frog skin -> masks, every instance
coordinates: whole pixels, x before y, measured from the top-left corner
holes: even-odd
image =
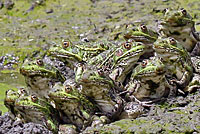
[[[166,72],[166,68],[165,66],[159,58],[155,57],[154,57],[150,59],[143,60],[143,62],[141,63],[133,69],[131,77],[129,83],[125,86],[125,90],[128,91],[127,95],[126,95],[129,100],[130,100],[130,98],[134,97],[141,101],[160,99],[161,98],[168,95],[170,90],[172,89],[165,77]]]
[[[48,51],[48,54],[54,57],[56,57],[58,58],[65,63],[67,62],[70,68],[71,67],[73,69],[77,63],[81,62],[86,61],[92,57],[93,57],[106,50],[108,47],[106,43],[99,43],[91,45],[91,44],[82,44],[77,45],[73,44],[69,41],[63,41],[61,47],[60,45],[51,47]]]
[[[48,97],[47,93],[50,88],[50,86],[54,84],[57,81],[63,81],[64,83],[65,78],[59,73],[57,69],[50,65],[46,63],[41,59],[37,59],[32,61],[28,60],[25,61],[20,69],[20,72],[23,76],[24,74],[26,84],[27,84],[30,94],[37,94],[39,97],[44,98],[48,98]]]
[[[184,90],[186,92],[190,92],[197,91],[195,90],[200,88],[200,57],[198,56],[194,56],[196,57],[191,57],[191,59],[193,66],[194,70],[194,74],[192,79],[188,85]]]
[[[55,119],[57,119],[56,114],[57,113],[56,111],[47,101],[40,98],[33,94],[32,95],[24,96],[19,97],[15,102],[15,107],[18,112],[21,116],[24,122],[28,123],[29,122],[37,123],[42,125],[46,127],[48,129],[56,133],[57,131],[58,125],[58,121]]]
[[[66,118],[66,120],[62,120],[66,123],[71,123],[75,125],[79,130],[83,129],[87,126],[90,125],[92,117],[93,116],[95,111],[95,107],[84,95],[80,93],[78,88],[74,85],[76,85],[74,82],[70,81],[64,83],[64,85],[61,83],[56,83],[52,89],[50,91],[48,95],[49,95],[50,99],[51,99],[55,102],[56,108],[57,109],[59,110],[61,118],[67,117]]]
[[[122,109],[122,105],[123,101],[120,96],[117,95],[114,88],[116,87],[114,82],[113,81],[109,76],[104,74],[102,70],[96,70],[89,66],[85,64],[78,64],[76,70],[76,82],[81,85],[82,85],[81,93],[87,96],[93,100],[96,105],[97,103],[97,105],[101,112],[109,118],[111,119],[112,118],[113,119],[120,113]]]
[[[88,63],[88,65],[91,65],[95,67],[94,69],[99,70],[99,69],[103,70],[103,72],[108,74],[110,78],[114,80],[116,82],[123,83],[125,79],[127,74],[130,73],[130,72],[132,68],[137,62],[139,60],[140,56],[144,54],[145,46],[144,44],[136,42],[125,42],[120,45],[102,53],[95,57],[91,59]]]
[[[17,113],[15,107],[15,102],[20,96],[20,94],[16,91],[12,89],[10,89],[6,91],[6,93],[4,101],[4,105],[8,108],[11,113],[11,117],[12,115],[16,117]]]
[[[200,50],[197,50],[193,51],[195,44],[197,48],[195,49],[200,49],[200,44],[197,42],[200,40],[199,35],[196,31],[194,26],[195,24],[195,23],[192,19],[192,18],[189,14],[185,9],[181,8],[182,9],[176,10],[166,9],[164,15],[164,19],[158,23],[158,31],[160,35],[161,36],[168,37],[172,37],[179,41],[189,53],[190,51],[192,55],[199,55]]]
[[[188,53],[182,46],[178,41],[173,38],[169,37],[170,38],[159,38],[154,44],[153,49],[155,50],[156,56],[160,57],[167,68],[167,74],[166,76],[170,79],[172,79],[171,82],[175,82],[176,84],[182,88],[185,88],[188,84],[192,77],[193,73],[193,71],[191,59],[189,54]]]

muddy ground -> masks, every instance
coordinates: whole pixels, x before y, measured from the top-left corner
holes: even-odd
[[[27,56],[32,56],[38,52],[42,53],[55,43],[60,43],[62,39],[69,39],[74,42],[77,42],[84,38],[88,38],[91,42],[98,40],[113,40],[117,38],[123,30],[124,26],[131,23],[135,24],[144,23],[150,27],[156,29],[156,22],[162,18],[162,10],[168,7],[177,8],[183,7],[191,14],[196,22],[196,27],[197,31],[200,31],[200,0],[126,0],[19,0],[0,0],[0,65],[0,109],[4,114],[7,110],[3,105],[3,100],[6,89],[25,86],[23,77],[18,72],[18,68]],[[200,118],[199,113],[199,91],[186,97],[178,97],[161,104],[154,105],[146,117],[141,117],[135,120],[124,120],[113,123],[97,130],[90,128],[85,132],[114,133],[129,133],[133,132],[140,133],[199,133],[200,126],[199,123]]]

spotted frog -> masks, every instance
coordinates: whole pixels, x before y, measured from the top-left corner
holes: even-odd
[[[15,108],[20,115],[24,122],[28,123],[29,122],[37,123],[42,125],[49,129],[50,130],[56,133],[57,131],[58,126],[58,122],[57,122],[55,113],[57,113],[55,109],[45,100],[42,99],[38,97],[34,94],[31,95],[26,96],[22,96],[15,100]]]
[[[97,105],[101,112],[108,117],[114,119],[114,117],[120,113],[122,109],[121,108],[123,102],[121,98],[118,96],[117,95],[114,90],[115,86],[114,82],[113,81],[109,76],[105,75],[103,71],[101,70],[96,70],[89,66],[85,64],[79,64],[76,69],[76,82],[82,85],[81,93],[87,96],[93,100]]]
[[[9,110],[13,116],[16,116],[17,114],[15,107],[15,102],[20,96],[20,94],[16,91],[12,89],[10,89],[6,91],[5,99],[4,100],[4,104]]]
[[[52,99],[55,103],[56,109],[58,109],[61,117],[65,123],[71,123],[75,125],[79,130],[83,129],[87,126],[90,125],[93,114],[94,115],[96,107],[95,109],[95,107],[84,95],[80,93],[79,89],[76,87],[76,83],[73,81],[66,81],[64,84],[64,85],[61,83],[56,83],[53,88],[52,88],[48,94],[51,100]]]
[[[147,59],[145,60],[133,69],[133,70],[129,83],[125,86],[125,90],[127,90],[128,91],[127,96],[128,100],[131,101],[132,101],[132,97],[134,97],[141,101],[143,101],[155,99],[159,99],[167,95],[172,87],[168,84],[168,82],[165,77],[166,72],[166,68],[165,66],[160,59],[156,57],[152,57],[151,59]]]
[[[199,36],[194,27],[195,23],[190,15],[185,9],[182,8],[178,10],[166,9],[164,11],[164,19],[158,23],[158,31],[161,36],[168,37],[172,37],[179,41],[184,47],[189,52],[191,52],[191,55],[199,55],[200,53],[200,44],[197,42],[200,40]],[[196,48],[195,46],[196,44]]]
[[[38,60],[29,61],[31,60],[26,60],[23,64],[20,69],[20,73],[25,76],[25,80],[29,90],[31,94],[33,93],[38,95],[40,97],[45,98],[43,97],[48,98],[47,93],[50,88],[51,85],[57,81],[63,81],[64,83],[65,78],[60,74],[56,68],[46,63],[41,59],[36,59]]]
[[[186,50],[184,48],[178,41],[171,37],[167,37],[169,38],[159,38],[154,44],[153,48],[155,51],[157,56],[161,58],[163,63],[164,63],[167,68],[167,73],[166,75],[168,79],[172,79],[169,81],[174,82],[182,89],[186,87],[191,79],[193,75],[193,71],[192,64],[190,56]]]
[[[108,74],[110,78],[116,82],[123,83],[125,79],[127,74],[130,73],[130,72],[132,68],[137,62],[139,60],[140,56],[144,54],[145,50],[145,45],[139,42],[124,42],[118,46],[108,50],[91,59],[88,63],[88,65],[94,66],[94,69],[98,70],[102,70],[104,73]]]

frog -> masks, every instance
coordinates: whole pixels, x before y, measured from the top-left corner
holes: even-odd
[[[55,82],[60,81],[64,82],[65,80],[65,79],[59,72],[56,68],[52,66],[47,63],[41,57],[40,59],[32,60],[29,59],[25,60],[23,64],[20,68],[20,72],[23,76],[24,75],[28,90],[29,90],[30,94],[37,94],[39,97],[48,99],[47,91],[51,89],[50,88]]]
[[[62,61],[67,64],[70,68],[74,69],[75,65],[80,62],[83,62],[88,60],[92,57],[93,57],[106,50],[109,48],[107,44],[108,43],[101,42],[103,43],[85,44],[87,43],[79,44],[74,44],[70,41],[66,40],[63,40],[62,43],[62,45],[55,45],[48,50],[48,55],[59,58]]]
[[[31,95],[23,96],[19,97],[15,102],[15,108],[20,116],[24,122],[25,123],[31,122],[40,124],[44,126],[48,129],[54,132],[55,133],[57,133],[58,129],[58,123],[59,125],[57,118],[57,114],[56,116],[57,111],[44,99],[40,98],[35,94],[29,94]]]
[[[189,13],[183,8],[181,8],[177,10],[173,10],[169,8],[168,8],[164,10],[164,19],[159,22],[158,25],[158,32],[160,36],[168,37],[172,37],[179,41],[184,47],[187,51],[191,53],[192,56],[196,55],[200,55],[200,48],[199,39],[200,41],[199,34],[196,32],[195,27],[195,23],[193,20],[193,19]]]
[[[64,123],[72,124],[76,126],[79,131],[80,131],[87,127],[92,122],[92,118],[95,112],[96,107],[95,106],[94,104],[89,101],[85,95],[81,94],[79,90],[80,90],[76,83],[72,80],[69,80],[64,83],[65,84],[60,83],[56,83],[49,92],[48,94],[51,100],[52,99],[54,102],[57,110],[58,108],[60,115],[60,116],[63,120]]]
[[[151,57],[150,59],[146,59],[144,60],[138,65],[133,69],[130,80],[126,86],[125,85],[125,89],[127,92],[126,97],[128,101],[132,101],[132,98],[135,98],[139,100],[140,101],[149,101],[153,100],[160,99],[163,97],[164,97],[168,96],[169,92],[173,89],[171,85],[168,82],[165,76],[167,71],[166,68],[165,64],[163,64],[160,58],[156,57]]]
[[[14,119],[16,117],[17,113],[15,107],[15,102],[20,96],[20,94],[16,91],[12,89],[8,89],[5,93],[4,104],[8,109],[10,113],[10,116]]]
[[[85,63],[79,63],[76,68],[76,75],[75,79],[78,84],[82,86],[81,93],[90,98],[97,106],[102,113],[110,119],[114,120],[117,115],[121,112],[123,104],[123,100],[120,96],[119,97],[115,91],[117,86],[113,81],[108,75],[104,74],[103,70],[97,70],[93,69],[93,67],[88,65]]]
[[[92,58],[87,64],[90,66],[94,66],[94,70],[101,70],[108,75],[109,75],[109,77],[117,83],[123,83],[126,77],[126,75],[130,73],[132,67],[134,67],[134,66],[140,58],[140,56],[144,54],[146,46],[143,43],[139,42],[123,42],[118,44],[121,44],[117,46],[112,48],[107,51],[105,51],[97,56]]]
[[[193,70],[192,65],[191,58],[189,54],[186,49],[182,46],[180,42],[171,37],[165,38],[161,37],[154,43],[153,48],[155,50],[156,56],[161,58],[163,63],[164,63],[167,68],[167,72],[166,76],[170,83],[174,83],[175,84],[182,89],[184,89],[189,83],[193,75]]]

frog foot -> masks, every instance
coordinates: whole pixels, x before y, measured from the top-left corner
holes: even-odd
[[[99,116],[101,117],[94,115],[92,118],[91,128],[92,127],[101,127],[106,124],[110,122],[110,121],[107,116]]]
[[[151,107],[153,105],[150,105],[156,101],[159,101],[156,99],[157,100],[147,101],[141,101],[139,100],[134,96],[132,94],[131,99],[133,103],[134,101],[138,103],[140,105],[144,107]],[[160,100],[160,99],[159,98],[159,100]]]

